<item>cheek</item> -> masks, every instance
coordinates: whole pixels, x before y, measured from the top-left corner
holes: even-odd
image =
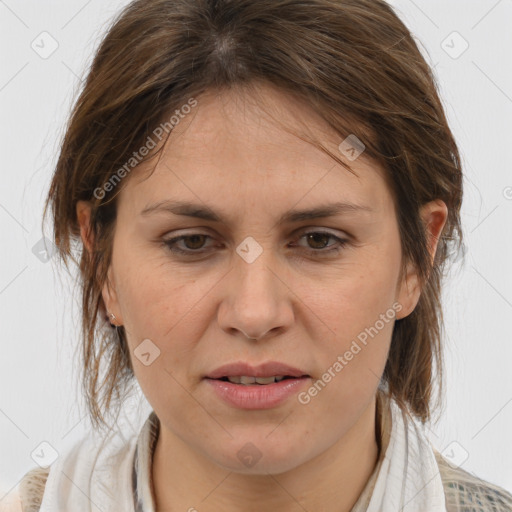
[[[124,247],[128,245],[121,240],[118,249],[114,262],[117,296],[127,330],[131,333],[134,342],[147,338],[158,340],[186,315],[204,294],[200,287],[196,286],[195,277],[189,272],[185,273],[178,271],[165,259],[164,248],[139,250],[124,251]],[[125,258],[123,254],[130,255]]]
[[[342,402],[356,400],[362,401],[372,393],[380,380],[388,355],[396,314],[399,307],[395,299],[396,281],[398,277],[400,258],[400,251],[390,243],[382,243],[371,247],[345,272],[318,292],[309,295],[305,303],[318,319],[314,322],[322,332],[317,331],[315,338],[320,361],[321,371],[330,372],[324,374],[324,380],[337,382],[321,393],[327,398],[330,394]]]
[[[321,293],[310,294],[308,299],[304,301],[322,322],[339,348],[378,322],[382,314],[387,315],[387,320],[394,311],[392,307],[395,301],[396,280],[398,276],[398,263],[387,265],[362,265],[323,289]],[[378,326],[385,336],[390,334],[390,325],[386,322],[384,328],[379,321]]]
[[[321,322],[316,323],[325,335],[317,331],[315,345],[319,373],[302,399],[310,402],[306,407],[312,416],[323,418],[317,426],[320,429],[328,425],[334,429],[348,429],[353,418],[359,417],[374,395],[380,381],[387,359],[395,320],[396,310],[393,306],[393,280],[388,281],[378,272],[357,275],[344,281],[343,286],[335,286],[331,293],[318,298],[311,310],[317,312]]]
[[[212,317],[208,302],[205,298],[218,281],[220,276],[206,274],[199,280],[192,270],[180,271],[159,259],[159,262],[132,253],[130,258],[119,258],[114,262],[117,296],[123,319],[134,370],[138,381],[144,391],[160,387],[169,387],[172,378],[166,370],[173,373],[177,370],[182,381],[183,374],[193,361],[193,352],[197,342],[203,336],[205,323]],[[151,354],[144,361],[138,357],[141,352]],[[147,365],[143,363],[154,357],[154,361]]]

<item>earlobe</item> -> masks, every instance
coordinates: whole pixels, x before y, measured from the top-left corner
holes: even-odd
[[[397,300],[398,303],[402,306],[396,316],[397,320],[407,317],[415,308],[419,300],[421,292],[419,280],[417,272],[412,263],[409,263],[407,267],[407,272],[400,283],[399,294]]]
[[[115,283],[112,278],[112,268],[110,265],[109,271],[108,269],[106,280],[103,286],[102,295],[105,306],[109,312],[114,313],[115,316],[118,322],[122,322],[122,318],[119,310],[116,290]]]
[[[78,201],[76,207],[77,218],[80,226],[80,230],[82,241],[88,252],[92,255],[94,240],[90,226],[91,212],[91,203],[84,201]],[[122,318],[118,306],[116,290],[112,274],[112,268],[111,265],[107,273],[107,277],[102,289],[102,293],[103,301],[107,310],[114,314],[118,322],[122,322]]]

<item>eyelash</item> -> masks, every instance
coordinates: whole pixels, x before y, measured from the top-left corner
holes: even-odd
[[[309,235],[325,235],[335,240],[338,246],[334,249],[306,249],[306,252],[311,256],[315,256],[326,257],[337,254],[348,245],[349,241],[338,237],[329,232],[319,231],[311,231],[302,234],[299,238],[299,240]],[[178,248],[175,246],[179,241],[196,236],[206,236],[207,238],[211,238],[210,236],[202,233],[198,233],[196,234],[183,235],[168,240],[164,240],[163,243],[167,248],[167,249],[173,253],[186,256],[190,256],[199,255],[205,252],[204,250],[195,250],[191,249],[185,250]]]

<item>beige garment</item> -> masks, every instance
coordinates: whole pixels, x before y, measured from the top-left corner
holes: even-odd
[[[447,512],[512,512],[512,495],[504,489],[476,477],[463,469],[453,467],[438,451],[434,450],[441,476],[446,497]],[[154,512],[154,504],[153,487],[151,477],[152,457],[159,430],[159,422],[154,410],[146,421],[139,435],[134,459],[133,474],[135,511],[140,512]],[[377,402],[376,426],[380,457],[374,470],[351,512],[366,512],[390,437],[391,429],[391,418],[388,400],[379,390]],[[39,512],[41,502],[49,469],[34,468],[25,475],[19,487],[19,491],[23,505],[23,512]]]

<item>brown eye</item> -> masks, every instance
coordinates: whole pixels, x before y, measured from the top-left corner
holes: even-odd
[[[314,258],[331,257],[338,254],[349,244],[349,240],[341,238],[329,232],[317,231],[319,232],[314,231],[308,232],[299,237],[299,240],[306,239],[307,246],[298,243],[298,247],[302,248],[303,252],[309,253],[308,256]],[[302,256],[298,256],[299,260],[303,260]],[[333,240],[334,243],[329,243],[329,240]]]
[[[318,231],[320,232],[311,232],[303,234],[299,239],[306,239],[307,247],[301,244],[297,246],[309,253],[312,257],[332,256],[340,252],[349,242],[330,233]],[[162,241],[169,251],[178,255],[189,256],[191,257],[204,255],[211,247],[204,246],[207,240],[213,238],[205,234],[189,234]],[[329,240],[335,241],[329,244]]]
[[[192,255],[195,253],[200,254],[204,246],[206,239],[212,238],[205,234],[192,234],[190,235],[184,235],[167,240],[162,241],[164,244],[171,252],[179,254]],[[180,248],[178,245],[180,242],[182,245]]]
[[[328,244],[328,240],[334,236],[324,233],[312,233],[306,235],[308,243],[312,243],[314,245],[309,245],[314,249],[321,249],[325,248]]]
[[[184,242],[187,240],[191,241],[191,244],[187,243],[185,243],[185,246],[189,249],[195,250],[200,249],[204,245],[204,241],[205,235],[191,235],[187,236],[184,236],[182,239]]]

